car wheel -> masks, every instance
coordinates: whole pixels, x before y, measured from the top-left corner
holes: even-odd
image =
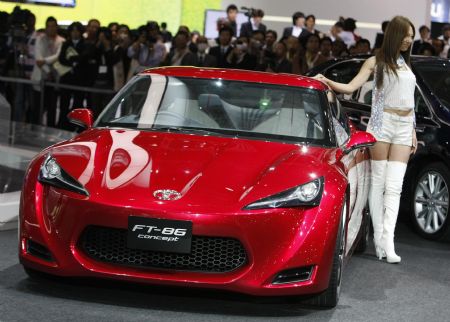
[[[361,236],[355,249],[355,253],[356,253],[360,254],[365,252],[367,248],[369,242],[370,234],[370,214],[368,205],[364,208],[363,213],[363,218],[361,230]]]
[[[413,225],[418,233],[422,236],[428,239],[435,240],[442,238],[446,233],[449,227],[449,202],[450,180],[450,173],[447,167],[441,163],[432,163],[424,168],[417,176],[412,191],[413,195],[412,202],[412,207],[413,211],[411,212]]]
[[[336,306],[339,300],[341,285],[342,276],[344,263],[345,251],[345,230],[346,222],[347,204],[345,200],[340,221],[338,235],[336,240],[336,244],[333,258],[332,269],[329,284],[327,290],[313,299],[312,304],[320,307],[327,308],[332,308]]]

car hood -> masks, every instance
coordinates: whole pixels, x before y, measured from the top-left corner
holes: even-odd
[[[310,181],[317,177],[323,176],[329,166],[330,149],[303,145],[236,138],[163,132],[123,130],[92,129],[67,142],[51,148],[50,152],[64,170],[84,185],[90,193],[90,200],[133,207],[161,207],[197,210],[206,208],[210,211],[230,211],[240,209],[250,203],[260,199]],[[182,198],[176,200],[161,201],[154,195],[157,190],[173,190],[178,192]]]

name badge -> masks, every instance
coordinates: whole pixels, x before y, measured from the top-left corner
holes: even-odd
[[[99,68],[98,72],[101,74],[103,74],[107,73],[107,66],[105,65],[100,65]]]

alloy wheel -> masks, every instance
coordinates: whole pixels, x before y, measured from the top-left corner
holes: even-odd
[[[417,184],[414,196],[415,219],[420,229],[427,234],[433,234],[439,231],[443,226],[448,215],[449,203],[449,192],[448,187],[443,177],[439,172],[433,171],[428,171],[422,175]]]

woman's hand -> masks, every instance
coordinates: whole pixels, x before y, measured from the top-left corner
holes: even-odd
[[[318,74],[312,77],[312,78],[320,81],[328,85],[328,81],[329,81],[325,76],[321,74]]]
[[[411,154],[415,154],[417,150],[417,139],[416,132],[417,131],[413,130],[413,134],[411,150]]]

